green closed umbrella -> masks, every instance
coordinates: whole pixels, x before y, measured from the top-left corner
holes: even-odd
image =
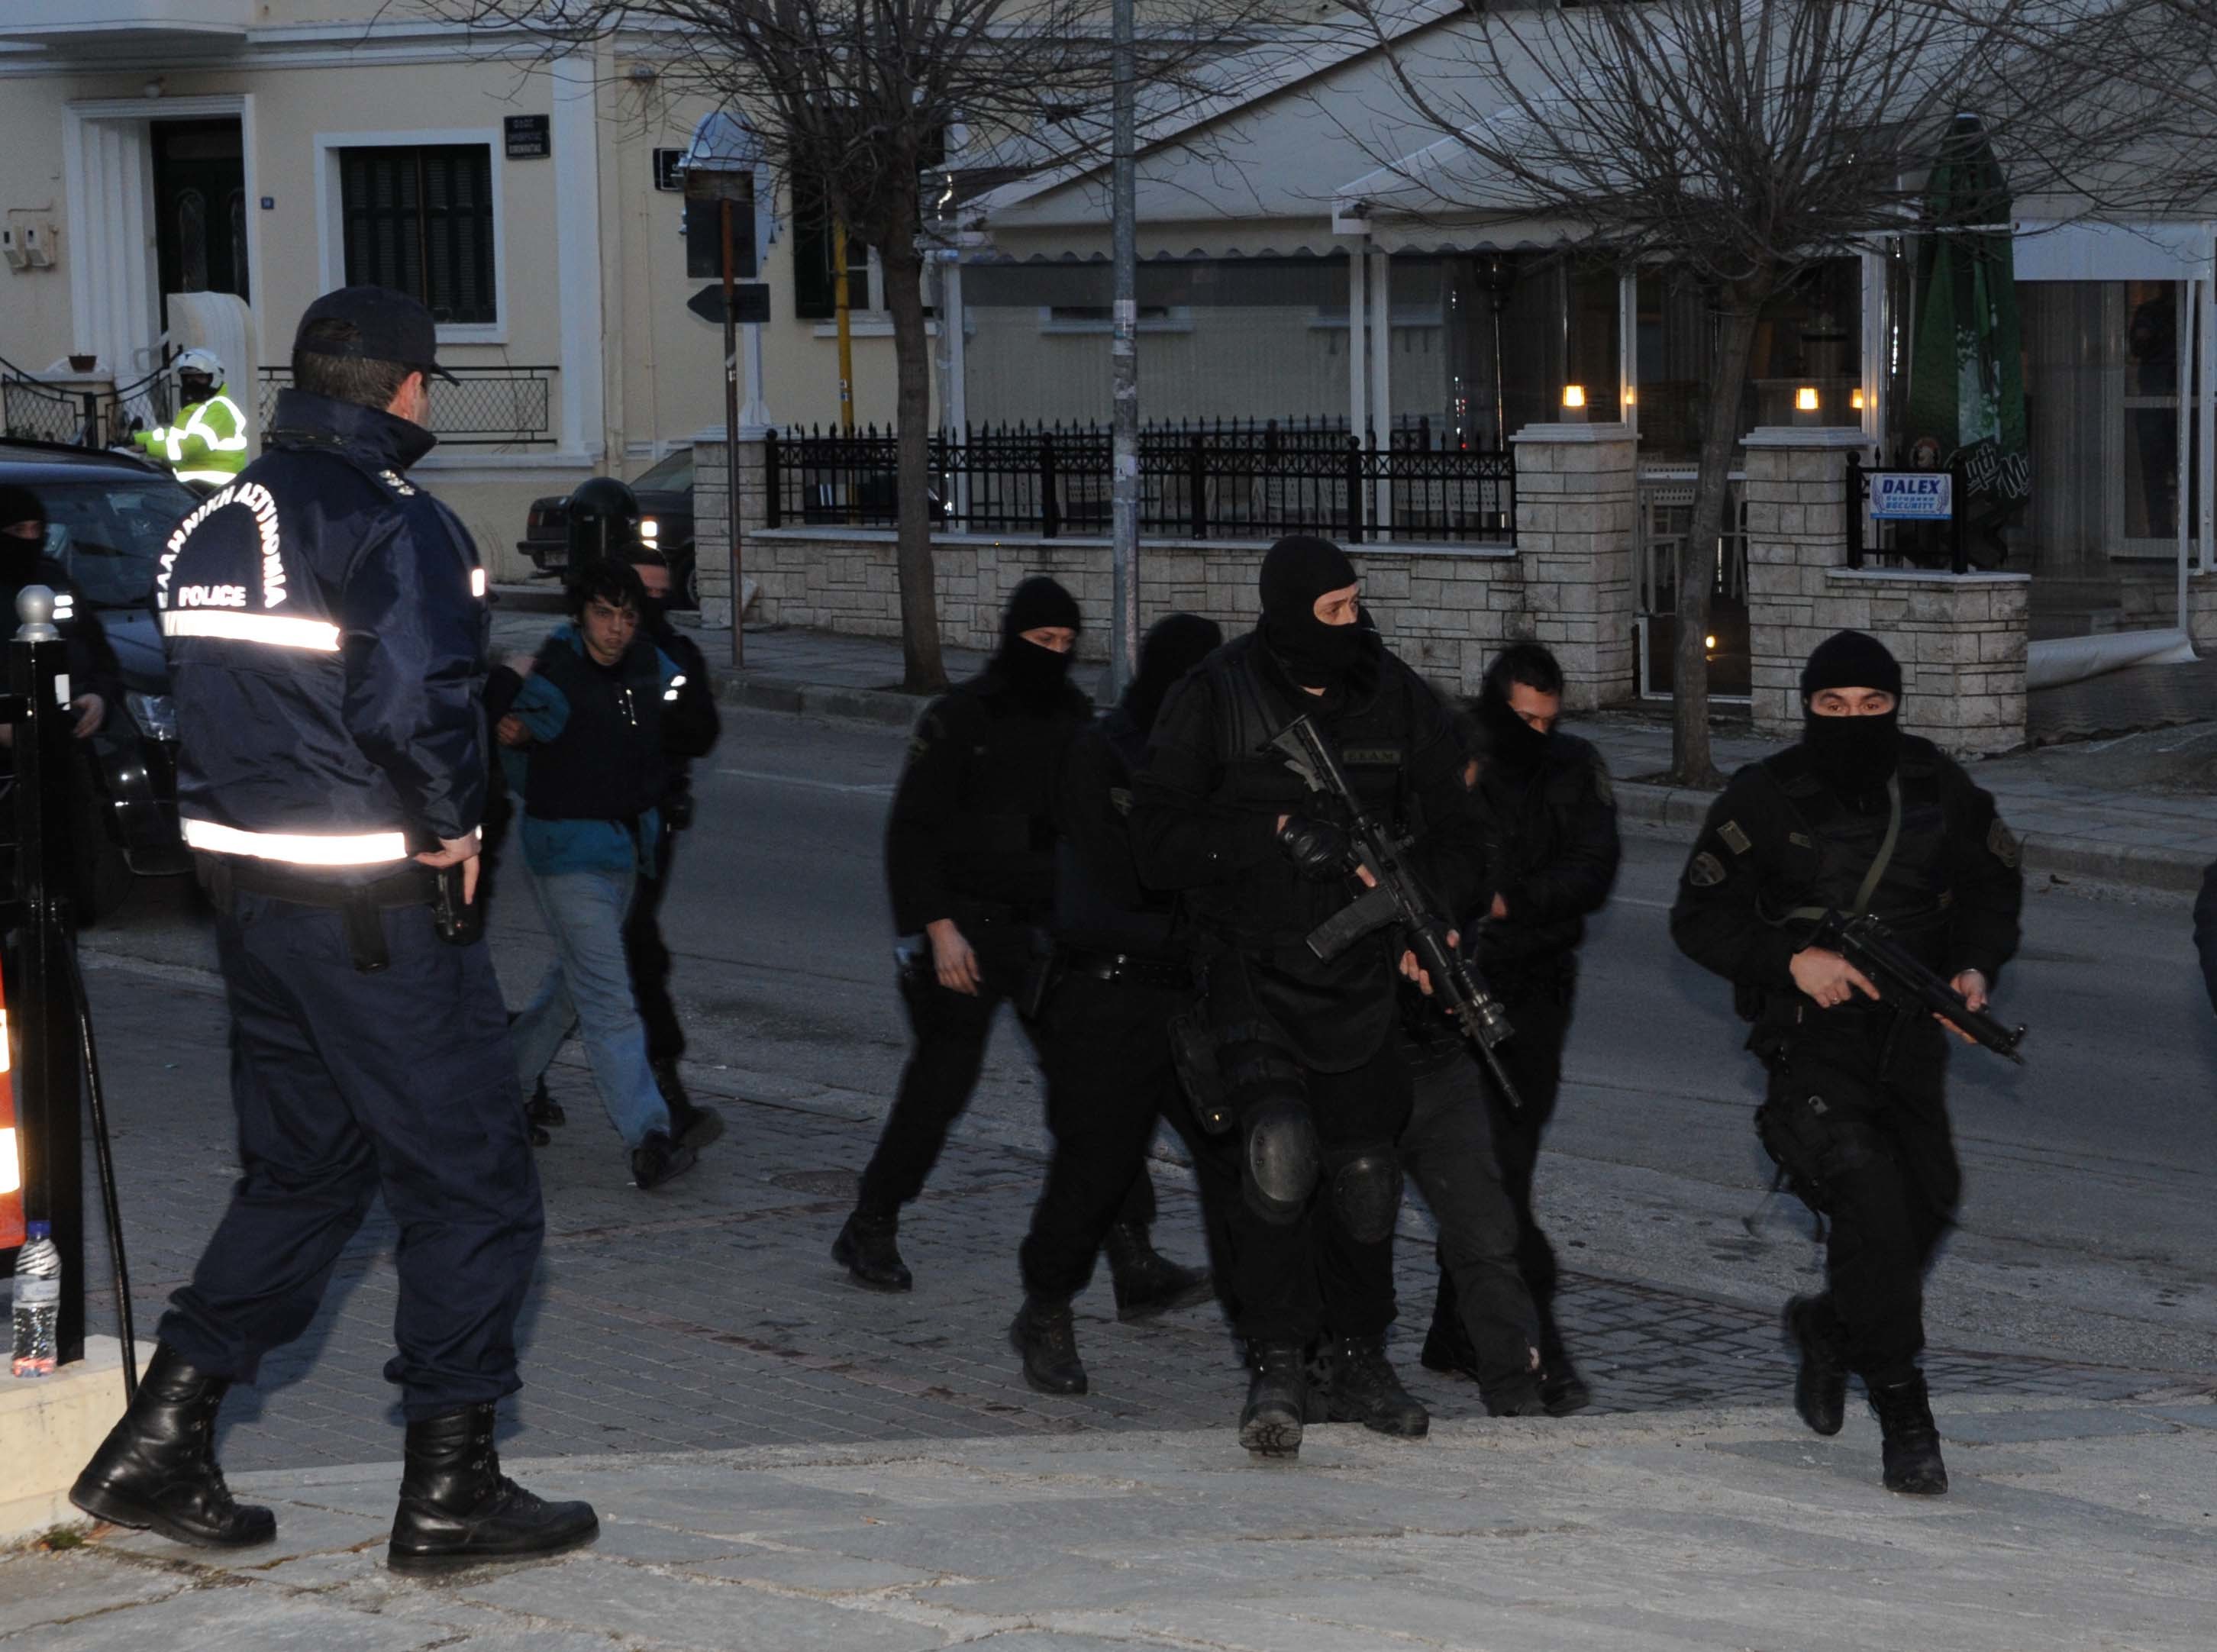
[[[2005,554],[2002,529],[2020,519],[2031,487],[2008,185],[1979,120],[1968,114],[1955,117],[1928,182],[1926,202],[1931,231],[1917,237],[1916,286],[1917,308],[1906,419],[1911,441],[1935,441],[1942,464],[1961,464],[1967,497],[1956,504],[1967,515],[1969,550],[1981,565],[1997,565]]]

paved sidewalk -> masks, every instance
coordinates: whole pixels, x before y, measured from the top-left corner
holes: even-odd
[[[2206,759],[2180,776],[2181,765],[2165,755],[2208,749],[2213,727],[2199,724],[2114,740],[2043,749],[1977,764],[1973,774],[1998,798],[2005,817],[2025,841],[2028,872],[2067,878],[2093,878],[2157,890],[2192,891],[2217,853],[2217,776]],[[903,668],[899,641],[780,628],[748,631],[746,669],[730,672],[728,632],[699,633],[727,701],[771,710],[905,724],[915,717],[919,701],[897,690]],[[1617,780],[1620,803],[1627,821],[1692,833],[1704,817],[1713,794],[1647,782],[1668,768],[1670,738],[1666,711],[1609,713],[1568,725],[1601,746]],[[1727,773],[1775,747],[1721,729],[1716,739],[1717,761]],[[546,616],[509,613],[496,623],[503,638],[543,632]],[[979,669],[983,656],[959,649],[947,654],[948,670],[956,678]],[[1081,684],[1097,691],[1097,665],[1079,671]]]
[[[1876,1427],[1859,1413],[1836,1440],[1810,1437],[1777,1408],[1548,1423],[1462,1422],[1423,1442],[1391,1442],[1346,1425],[1312,1430],[1297,1464],[1251,1461],[1220,1430],[510,1463],[519,1478],[546,1495],[591,1498],[604,1520],[596,1546],[551,1562],[408,1581],[382,1565],[396,1476],[392,1467],[235,1476],[238,1491],[276,1505],[278,1542],[230,1556],[185,1550],[144,1534],[107,1533],[84,1548],[0,1557],[0,1647],[133,1652],[148,1646],[361,1652],[602,1652],[627,1649],[913,1652],[963,1644],[1011,1652],[1152,1647],[1213,1652],[1374,1652],[1382,1647],[1634,1652],[1769,1648],[1777,1652],[2206,1652],[2217,1616],[2217,1405],[2059,1406],[2016,1403],[1947,1407],[1953,1494],[1934,1501],[1893,1498],[1875,1484]]]

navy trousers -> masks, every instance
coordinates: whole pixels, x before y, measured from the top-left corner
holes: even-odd
[[[457,947],[438,938],[429,907],[397,908],[381,915],[391,964],[374,974],[357,971],[338,911],[242,894],[218,918],[219,955],[232,1019],[232,1075],[243,1177],[190,1284],[175,1294],[159,1334],[187,1362],[212,1374],[251,1383],[262,1354],[300,1336],[313,1318],[341,1252],[380,1192],[398,1228],[396,1353],[385,1374],[404,1388],[404,1414],[413,1421],[501,1397],[518,1388],[515,1329],[543,1234],[541,1195],[516,1084],[503,1002],[485,942]]]

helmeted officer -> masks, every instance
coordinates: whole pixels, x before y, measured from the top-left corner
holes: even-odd
[[[185,518],[162,557],[155,595],[170,650],[177,711],[180,816],[218,912],[218,948],[232,1017],[232,1079],[244,1174],[191,1282],[176,1294],[136,1399],[74,1486],[73,1501],[96,1517],[207,1545],[253,1544],[274,1535],[271,1512],[234,1502],[213,1458],[213,1427],[226,1389],[309,1327],[341,1252],[380,1193],[399,1227],[397,1352],[386,1373],[403,1388],[406,1463],[389,1554],[395,1566],[516,1557],[583,1542],[597,1529],[589,1505],[546,1503],[501,1476],[493,1445],[495,1402],[518,1388],[515,1328],[542,1233],[540,1197],[488,947],[461,922],[442,930],[434,903],[472,891],[488,763],[481,694],[488,627],[482,570],[460,522],[406,475],[427,450],[425,375],[435,373],[433,319],[416,300],[380,287],[349,287],[319,298],[303,316],[269,453]]]
[[[627,561],[640,541],[641,511],[633,490],[621,480],[608,477],[593,477],[580,484],[567,500],[565,522],[568,552],[567,577],[574,582],[596,563],[606,560]]]
[[[1212,1276],[1156,1257],[1144,1234],[1119,1218],[1136,1181],[1148,1181],[1147,1153],[1158,1119],[1166,1118],[1187,1141],[1200,1182],[1212,1255],[1221,1266],[1223,1212],[1238,1197],[1237,1170],[1220,1143],[1201,1138],[1182,1091],[1172,1048],[1170,1022],[1194,1008],[1194,981],[1173,897],[1140,885],[1129,835],[1133,780],[1162,703],[1170,688],[1222,642],[1220,626],[1195,614],[1174,613],[1157,621],[1142,641],[1138,669],[1118,705],[1075,737],[1063,756],[1055,787],[1054,982],[1039,1018],[1053,1154],[1018,1258],[1026,1298],[1010,1331],[1031,1387],[1049,1393],[1084,1393],[1088,1379],[1076,1347],[1070,1302],[1090,1280],[1096,1251],[1108,1247],[1119,1317],[1133,1320],[1207,1299]]]
[[[1485,857],[1482,831],[1462,783],[1461,748],[1441,700],[1360,621],[1355,569],[1336,545],[1297,535],[1275,544],[1262,564],[1260,625],[1211,656],[1163,708],[1136,786],[1132,830],[1145,881],[1182,892],[1195,928],[1207,1017],[1242,1133],[1244,1222],[1233,1236],[1236,1327],[1247,1341],[1254,1374],[1239,1432],[1250,1450],[1280,1455],[1297,1452],[1308,1399],[1304,1346],[1331,1326],[1329,1415],[1393,1433],[1422,1434],[1430,1419],[1399,1383],[1383,1352],[1393,1311],[1391,1240],[1402,1190],[1394,1144],[1410,1109],[1409,1078],[1392,1034],[1398,1011],[1394,948],[1377,933],[1327,962],[1309,949],[1307,937],[1356,896],[1345,827],[1267,747],[1274,736],[1304,712],[1314,719],[1367,807],[1402,829],[1431,828],[1411,856],[1452,912],[1473,901]]]
[[[1769,1069],[1769,1093],[1756,1121],[1762,1142],[1799,1198],[1831,1220],[1826,1293],[1788,1303],[1785,1326],[1800,1356],[1796,1407],[1813,1431],[1829,1435],[1842,1427],[1849,1370],[1862,1375],[1882,1427],[1885,1485],[1901,1493],[1941,1494],[1948,1484],[1917,1356],[1923,1347],[1922,1279],[1956,1210],[1961,1183],[1944,1102],[1946,1030],[1934,1017],[1880,1002],[1873,983],[1837,953],[1810,945],[1811,920],[1829,911],[1875,916],[1973,1008],[1982,1008],[2018,942],[2022,887],[2018,848],[1988,795],[1929,741],[1904,735],[1898,721],[1903,674],[1883,644],[1862,632],[1840,632],[1813,651],[1800,678],[1807,721],[1801,743],[1739,772],[1714,806],[1686,866],[1670,920],[1674,940],[1690,958],[1733,983],[1740,1012],[1755,1025],[1747,1044]]]
[[[244,415],[229,392],[223,364],[211,351],[194,348],[181,354],[173,365],[178,387],[180,410],[175,420],[166,427],[137,433],[132,440],[151,457],[168,465],[178,480],[204,493],[225,485],[246,466],[250,458]]]
[[[1467,731],[1476,768],[1473,781],[1493,835],[1495,888],[1464,930],[1466,948],[1505,1010],[1516,1033],[1498,1051],[1522,1104],[1511,1109],[1490,1083],[1485,1087],[1492,1147],[1516,1214],[1518,1268],[1539,1322],[1537,1397],[1550,1415],[1569,1415],[1590,1403],[1590,1392],[1572,1359],[1553,1310],[1559,1272],[1554,1251],[1534,1216],[1533,1191],[1540,1145],[1557,1103],[1586,918],[1607,903],[1621,854],[1612,790],[1605,763],[1593,745],[1557,728],[1565,681],[1559,663],[1543,645],[1525,639],[1507,644],[1489,664]],[[1444,1268],[1422,1360],[1429,1369],[1478,1373],[1480,1353],[1467,1333],[1451,1271]]]

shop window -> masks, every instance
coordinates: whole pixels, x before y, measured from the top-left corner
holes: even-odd
[[[497,322],[491,148],[485,145],[353,147],[339,151],[346,282],[386,286],[417,297],[442,324],[491,324]]]

